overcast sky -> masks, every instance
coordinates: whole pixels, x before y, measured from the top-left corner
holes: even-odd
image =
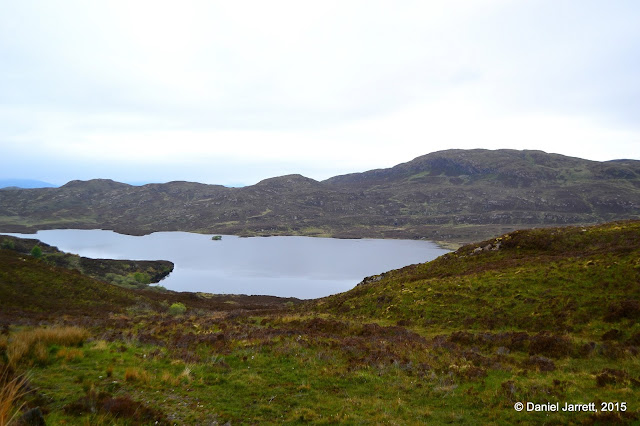
[[[252,184],[264,178],[296,172],[318,180],[339,174],[392,166],[430,152],[452,148],[535,149],[595,160],[640,157],[640,1],[622,0],[334,1],[163,1],[119,0],[97,1],[20,0],[3,2],[0,19],[0,178],[33,178],[61,184],[73,179],[108,178],[129,182],[159,182],[187,180],[230,185]]]

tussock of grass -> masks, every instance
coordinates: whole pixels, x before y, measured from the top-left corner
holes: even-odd
[[[92,349],[95,350],[100,351],[104,351],[108,349],[108,344],[106,341],[102,340],[97,340],[99,341],[95,341],[93,346]]]
[[[192,368],[188,366],[187,365],[181,373],[180,372],[179,378],[182,380],[187,380],[185,381],[190,382],[193,380],[192,373]]]
[[[62,359],[66,361],[71,361],[83,358],[84,354],[82,350],[77,348],[69,348],[63,347],[57,352],[56,357]]]
[[[127,368],[125,372],[125,381],[129,382],[133,382],[148,383],[152,378],[151,374],[144,369],[136,368]]]
[[[19,402],[22,397],[26,394],[24,387],[26,380],[25,376],[19,375],[15,376],[10,373],[10,369],[6,367],[0,367],[0,426],[9,425],[16,419],[21,408],[24,404]]]
[[[180,378],[173,375],[168,371],[163,371],[161,375],[161,379],[162,383],[172,386],[178,386],[181,382]]]
[[[6,351],[9,366],[15,368],[23,360],[30,355],[36,360],[41,361],[46,360],[48,356],[47,350],[47,346],[51,345],[72,346],[77,346],[81,344],[89,337],[89,332],[82,328],[73,326],[60,327],[40,328],[19,331],[11,335],[8,340]]]

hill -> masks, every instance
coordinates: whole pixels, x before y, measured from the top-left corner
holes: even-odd
[[[115,309],[119,311],[136,303],[136,294],[126,290],[91,278],[71,270],[54,266],[28,255],[24,255],[12,250],[0,249],[0,310],[2,323],[20,323],[19,319],[25,319],[35,316],[48,316],[54,313],[58,316],[65,314],[87,314],[108,311]]]
[[[0,179],[0,189],[5,189],[28,188],[37,188],[56,187],[56,185],[46,182],[37,180],[27,179]]]
[[[35,239],[20,238],[6,235],[0,235],[0,248],[12,250],[22,254],[29,255],[36,246],[39,250],[41,259],[48,264],[74,270],[96,279],[129,288],[145,288],[150,284],[159,282],[174,270],[174,263],[165,260],[147,261],[117,260],[111,259],[96,259],[83,257],[73,254],[63,252],[54,247]]]
[[[0,368],[7,363],[12,378],[29,369],[28,394],[12,405],[26,404],[19,415],[37,407],[48,424],[272,424],[276,423],[457,424],[633,424],[639,420],[640,352],[640,221],[624,221],[589,227],[566,227],[518,231],[467,246],[425,264],[414,265],[366,279],[350,292],[300,304],[268,303],[250,310],[236,297],[220,303],[212,296],[151,293],[110,286],[9,250],[0,250],[0,292],[10,288],[28,295],[20,299],[0,293],[0,312],[23,308],[24,316],[3,315],[4,327],[0,328]],[[80,308],[91,300],[84,289],[103,292],[89,314]],[[173,313],[167,305],[179,300],[185,310]]]
[[[510,328],[540,332],[547,331],[566,333],[577,332],[596,338],[613,323],[619,323],[626,338],[639,331],[637,322],[640,318],[640,236],[640,221],[628,221],[595,226],[521,230],[489,240],[465,246],[425,264],[413,265],[365,279],[355,288],[347,292],[321,299],[313,303],[314,310],[354,317],[382,318],[391,321],[444,330],[449,329],[486,330]]]
[[[59,188],[25,189],[0,192],[0,232],[33,232],[39,229],[68,228],[101,228],[137,235],[158,231],[183,231],[243,235],[298,235],[348,237],[422,238],[469,243],[526,227],[600,223],[613,220],[640,218],[640,160],[624,160],[598,162],[535,151],[495,150],[449,150],[428,154],[391,168],[339,176],[320,182],[298,175],[283,176],[264,180],[255,185],[239,188],[184,182],[132,186],[107,180],[73,181]]]
[[[46,320],[55,321],[63,316],[74,317],[92,317],[96,319],[107,320],[110,314],[123,313],[129,311],[167,312],[172,303],[182,303],[194,309],[222,311],[235,310],[262,310],[282,307],[287,303],[299,303],[296,298],[280,298],[273,296],[217,295],[198,293],[164,291],[160,292],[147,289],[143,285],[137,288],[109,283],[99,277],[106,275],[104,270],[119,272],[125,264],[133,268],[141,265],[147,273],[157,262],[162,268],[167,261],[136,261],[80,258],[94,262],[83,264],[69,264],[64,256],[79,257],[61,252],[37,240],[20,239],[15,249],[0,248],[0,327],[18,323],[31,324]],[[37,258],[21,252],[21,243],[30,245],[30,241],[35,241],[43,247],[43,258]]]

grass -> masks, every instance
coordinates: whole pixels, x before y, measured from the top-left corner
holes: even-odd
[[[0,359],[16,359],[10,365],[30,373],[30,385],[34,392],[13,400],[13,413],[22,404],[41,407],[49,424],[210,424],[337,423],[358,424],[514,424],[589,424],[632,423],[638,421],[640,374],[640,294],[640,223],[624,222],[593,227],[522,231],[462,248],[429,263],[387,272],[380,279],[335,296],[288,307],[283,303],[268,309],[248,309],[247,299],[237,298],[218,303],[212,294],[207,298],[179,296],[188,309],[181,317],[169,314],[170,298],[163,307],[149,302],[147,309],[101,312],[94,316],[67,314],[46,320],[59,323],[58,327],[42,327],[42,314],[29,314],[21,320],[33,326],[11,324],[0,336]],[[514,403],[598,403],[626,402],[627,411],[599,412],[516,412]],[[9,355],[14,345],[22,355]]]
[[[593,337],[607,329],[609,317],[622,308],[619,304],[627,299],[630,319],[636,319],[640,313],[633,301],[640,300],[640,288],[632,284],[640,281],[640,270],[638,266],[640,225],[636,221],[623,225],[599,226],[597,232],[575,228],[524,231],[465,247],[425,264],[411,266],[385,274],[383,280],[359,286],[348,292],[313,302],[314,309],[343,315],[403,321],[419,326],[444,328],[495,329],[511,328],[532,330],[591,331]],[[639,332],[638,327],[631,322],[629,332]]]
[[[0,425],[3,426],[11,424],[18,417],[20,410],[24,404],[24,403],[19,402],[26,393],[24,386],[26,382],[25,376],[12,374],[10,369],[6,367],[4,368],[0,368]]]
[[[59,408],[51,418],[74,423],[80,413],[72,409],[92,393],[107,398],[126,397],[160,413],[154,420],[191,424],[212,421],[248,423],[297,422],[435,423],[456,422],[481,424],[492,418],[506,424],[525,418],[511,408],[515,401],[558,402],[594,399],[625,401],[637,407],[634,377],[638,376],[638,358],[626,353],[617,359],[595,353],[579,356],[557,354],[548,360],[555,366],[553,371],[541,370],[530,362],[531,345],[509,344],[509,353],[501,355],[492,344],[479,344],[479,337],[444,335],[430,337],[398,327],[309,316],[293,315],[285,318],[274,315],[266,317],[225,319],[216,324],[206,317],[195,317],[175,322],[169,317],[142,317],[144,329],[157,328],[156,337],[166,336],[158,346],[140,343],[148,338],[141,333],[131,340],[98,341],[78,347],[85,355],[74,359],[72,369],[64,358],[56,356],[49,364],[33,366],[34,386],[54,400]],[[609,370],[620,372],[620,377],[600,386],[597,378]],[[225,324],[224,340],[210,338],[205,331]],[[567,416],[556,412],[550,421],[563,422]],[[546,419],[532,412],[526,419],[532,422]],[[204,332],[187,337],[194,328]]]
[[[76,346],[80,345],[89,337],[89,333],[85,330],[79,327],[72,326],[62,327],[40,328],[25,330],[21,330],[12,334],[7,342],[6,351],[7,363],[10,368],[15,368],[23,361],[31,356],[30,361],[45,361],[48,357],[47,347],[52,345],[69,346]],[[65,349],[62,357],[69,359],[77,356],[81,356],[82,352]]]

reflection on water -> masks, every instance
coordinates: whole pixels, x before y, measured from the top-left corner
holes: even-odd
[[[233,236],[225,236],[219,241],[212,241],[211,236],[182,232],[161,232],[139,237],[118,234],[112,231],[96,230],[46,230],[33,235],[9,234],[29,238],[37,238],[64,251],[78,254],[86,257],[140,260],[169,260],[175,263],[175,270],[160,284],[169,289],[177,291],[197,291],[222,294],[258,294],[304,298],[317,298],[349,290],[365,277],[411,264],[424,262],[448,252],[427,241],[360,239],[356,240],[298,237],[241,238]]]

